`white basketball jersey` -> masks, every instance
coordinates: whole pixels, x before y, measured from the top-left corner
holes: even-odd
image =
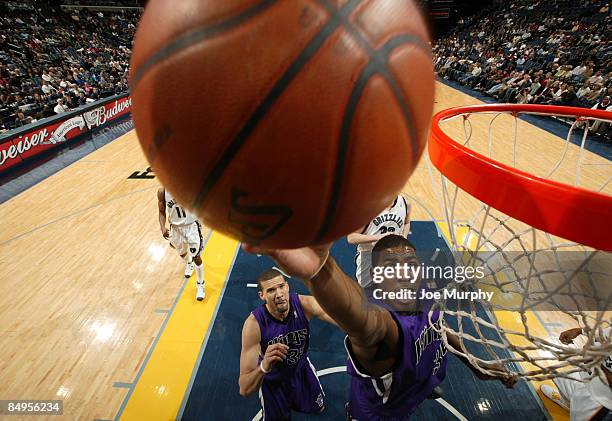
[[[169,190],[165,189],[165,199],[167,211],[166,213],[168,220],[171,225],[187,225],[191,224],[195,222],[197,218],[184,208],[180,206],[168,191]]]
[[[408,207],[405,199],[402,195],[398,195],[391,207],[384,210],[367,225],[361,233],[365,235],[371,235],[384,234],[390,232],[400,235],[404,226],[404,222],[406,218]],[[366,243],[358,245],[358,251],[370,250],[373,245]]]
[[[587,386],[592,398],[597,402],[612,411],[612,385],[608,385],[602,381],[599,377],[595,377],[589,382]],[[606,370],[612,373],[612,355],[609,355],[601,366]],[[603,339],[607,342],[609,338],[612,328],[608,327],[603,330]]]

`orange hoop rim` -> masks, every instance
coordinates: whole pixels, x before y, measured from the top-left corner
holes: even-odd
[[[440,122],[458,116],[486,112],[512,113],[516,116],[521,113],[575,117],[585,117],[612,121],[612,112],[572,107],[524,104],[488,104],[472,106],[455,107],[438,112],[433,118],[428,146],[430,161],[444,176],[460,188],[484,203],[514,218],[541,230],[565,239],[601,250],[612,251],[612,236],[610,230],[612,215],[612,196],[540,177],[509,166],[474,151],[460,144],[447,135],[440,127]]]

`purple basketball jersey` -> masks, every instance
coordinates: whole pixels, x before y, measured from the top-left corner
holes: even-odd
[[[271,373],[265,375],[265,380],[277,380],[286,379],[292,376],[297,369],[307,362],[309,342],[309,322],[302,308],[298,294],[290,292],[289,297],[290,305],[288,314],[284,321],[280,321],[274,318],[265,307],[265,303],[258,307],[252,312],[259,325],[261,333],[261,339],[260,343],[261,351],[261,355],[264,355],[268,346],[279,342],[288,346],[289,348],[286,360],[275,364],[272,369]]]
[[[402,352],[399,360],[392,371],[378,378],[369,376],[359,365],[354,358],[348,337],[344,340],[349,356],[346,369],[351,376],[349,407],[351,417],[360,421],[369,420],[406,420],[420,403],[428,397],[434,389],[445,377],[447,361],[446,355],[447,351],[439,333],[429,325],[428,312],[424,311],[414,315],[403,315],[390,311],[399,328],[399,342]],[[439,312],[436,311],[432,318],[433,323],[439,325]]]

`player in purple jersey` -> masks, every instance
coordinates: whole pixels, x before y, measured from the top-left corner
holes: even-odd
[[[254,253],[267,254],[275,260],[287,274],[302,279],[324,310],[348,334],[345,343],[349,354],[348,371],[352,376],[348,410],[351,419],[361,421],[389,421],[406,420],[416,408],[444,378],[446,369],[446,349],[438,331],[429,324],[427,311],[418,300],[385,300],[380,306],[369,302],[362,288],[342,271],[329,255],[329,245],[291,250],[273,250],[243,245],[245,250]],[[390,268],[398,264],[419,265],[415,249],[406,238],[396,235],[388,235],[377,242],[372,251],[372,267]],[[516,376],[510,375],[501,364],[483,364],[483,368],[497,372],[497,377],[488,376],[472,366],[466,359],[459,357],[482,380],[499,379],[508,387],[513,387],[517,380]],[[404,288],[418,290],[420,280],[399,279],[393,276],[386,277],[380,288],[387,293],[397,292]],[[462,350],[459,339],[447,333],[447,340],[454,349]],[[438,315],[434,313],[432,323],[438,323]]]
[[[324,394],[315,370],[308,357],[309,335],[309,320],[313,317],[335,324],[333,320],[324,312],[313,297],[290,293],[288,284],[280,272],[273,268],[262,273],[258,278],[259,295],[263,303],[250,314],[243,325],[239,383],[241,396],[249,396],[258,390],[263,412],[263,420],[290,420],[291,410],[313,414],[324,411]]]

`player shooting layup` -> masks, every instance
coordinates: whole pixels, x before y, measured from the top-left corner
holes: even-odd
[[[169,240],[171,246],[176,249],[179,254],[186,262],[185,277],[188,278],[192,275],[195,262],[196,280],[196,299],[201,302],[205,296],[203,264],[200,254],[203,248],[203,242],[200,224],[194,216],[184,208],[180,206],[172,196],[165,188],[161,187],[157,192],[159,215],[159,221],[162,234],[165,239]],[[170,229],[166,229],[166,219],[168,219]]]
[[[270,255],[288,275],[303,279],[321,307],[348,334],[345,343],[349,356],[348,371],[351,376],[348,411],[350,419],[361,421],[406,420],[421,402],[426,399],[445,376],[447,352],[439,332],[429,324],[427,311],[420,311],[418,303],[392,300],[383,303],[385,308],[368,302],[363,289],[347,276],[329,255],[329,245],[289,250],[267,249],[242,245],[247,252]],[[415,250],[406,238],[396,235],[388,235],[377,242],[372,251],[373,265],[388,268],[398,264],[419,265]],[[509,374],[501,364],[492,364],[485,367],[498,373],[498,378],[485,375],[462,358],[463,362],[481,379],[487,380],[496,378],[512,388],[518,378]],[[389,278],[380,285],[386,292],[397,292],[403,288],[418,289],[418,283],[401,279]],[[458,337],[447,335],[449,344],[455,349],[462,350]],[[439,313],[433,313],[432,324],[437,325]]]

